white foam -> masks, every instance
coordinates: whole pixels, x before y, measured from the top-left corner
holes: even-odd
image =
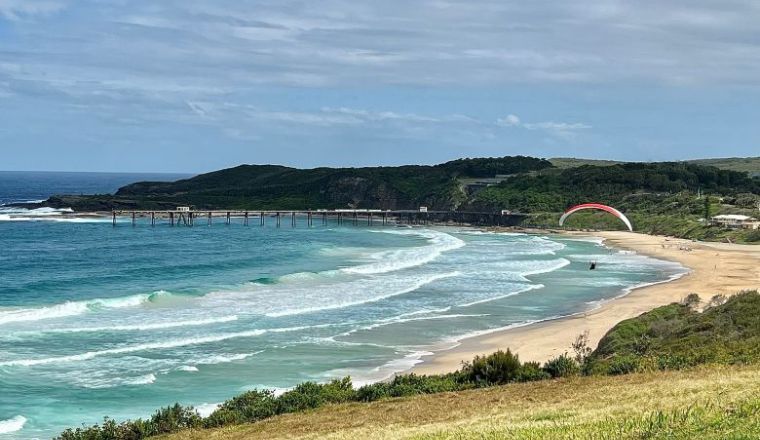
[[[491,316],[488,314],[450,314],[415,317],[404,317],[410,314],[403,314],[394,317],[382,319],[372,324],[353,329],[339,335],[337,336],[346,336],[361,331],[370,330],[390,325],[398,324],[421,321],[440,320],[463,318],[469,318]]]
[[[202,365],[212,365],[216,364],[229,363],[246,359],[250,357],[254,356],[263,352],[263,350],[250,353],[244,353],[228,355],[224,355],[220,354],[216,355],[211,355],[198,360],[193,362]],[[195,371],[198,371],[196,367]],[[184,371],[190,371],[189,369]]]
[[[35,308],[20,308],[0,309],[0,325],[9,323],[34,321],[74,316],[101,309],[134,307],[150,301],[158,296],[169,295],[167,292],[159,291],[152,294],[138,294],[125,297],[85,300],[81,301],[71,301],[50,306]]]
[[[157,380],[155,374],[149,374],[132,377],[114,377],[101,379],[93,378],[82,378],[82,380],[77,381],[80,385],[90,389],[103,389],[114,388],[122,386],[131,386],[148,385],[153,383]]]
[[[132,331],[145,331],[183,327],[204,326],[212,324],[232,322],[239,318],[235,315],[222,317],[194,320],[161,322],[150,324],[118,325],[95,327],[80,327],[47,329],[36,331],[15,332],[8,335],[16,337],[31,334],[58,333],[76,333],[99,332]]]
[[[114,355],[161,349],[167,349],[192,345],[198,345],[224,341],[229,339],[253,337],[265,334],[268,330],[251,330],[240,332],[223,334],[213,336],[189,338],[159,342],[124,346],[115,348],[88,352],[72,355],[33,359],[19,359],[0,362],[0,366],[34,366],[41,365],[83,361],[102,356]]]
[[[195,407],[196,412],[202,417],[208,417],[222,405],[221,401],[220,403],[204,403],[199,405]]]
[[[399,235],[414,235],[428,239],[429,246],[407,248],[378,252],[370,257],[376,262],[342,269],[345,273],[366,275],[387,273],[424,265],[437,259],[442,253],[457,249],[465,246],[465,242],[453,236],[442,232],[431,230],[390,230],[370,231],[372,232]]]
[[[191,372],[198,372],[199,370],[196,366],[188,365],[184,365],[177,368],[178,371]]]
[[[459,276],[461,272],[448,272],[450,273],[435,274],[409,279],[407,284],[397,290],[381,292],[366,291],[350,289],[341,302],[325,304],[325,298],[320,300],[321,305],[316,305],[308,307],[303,307],[289,308],[279,311],[272,311],[265,314],[269,317],[278,317],[302,314],[320,311],[343,308],[357,305],[370,303],[415,291],[426,285],[439,280]]]
[[[553,272],[566,266],[572,262],[564,258],[560,258],[558,259],[549,261],[550,264],[544,265],[543,267],[539,267],[532,269],[525,270],[520,272],[520,275],[524,277],[546,273]]]
[[[522,293],[543,288],[546,286],[539,284],[527,286],[523,289],[516,291],[491,297],[470,302],[458,305],[458,307],[468,307],[480,304],[494,301],[518,295]]]
[[[10,419],[4,420],[0,420],[0,434],[10,433],[19,431],[23,428],[27,421],[25,417],[21,415],[18,415]]]

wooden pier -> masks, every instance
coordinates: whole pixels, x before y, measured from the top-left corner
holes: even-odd
[[[313,227],[315,220],[325,226],[332,222],[338,225],[386,225],[390,223],[397,224],[426,225],[432,223],[449,223],[463,225],[515,226],[520,224],[527,215],[519,213],[452,211],[390,210],[355,210],[340,209],[336,210],[116,210],[112,211],[113,226],[117,226],[117,218],[124,217],[130,218],[132,226],[136,226],[139,219],[149,219],[151,227],[161,222],[176,226],[186,226],[191,227],[197,224],[205,224],[209,226],[218,221],[230,226],[233,222],[248,226],[254,221],[260,226],[265,226],[269,220],[277,227],[281,227],[284,222],[292,227],[297,227],[299,221],[307,227]]]

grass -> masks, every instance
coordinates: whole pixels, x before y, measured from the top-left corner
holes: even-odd
[[[480,439],[669,438],[680,439],[695,438],[758,438],[760,429],[760,365],[745,366],[703,366],[689,370],[654,372],[616,376],[595,376],[513,384],[489,388],[384,400],[367,404],[355,403],[332,405],[308,412],[283,415],[253,424],[238,425],[218,429],[185,431],[156,438],[161,440],[230,439],[330,438],[335,439]]]

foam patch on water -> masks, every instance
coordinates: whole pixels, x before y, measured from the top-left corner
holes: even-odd
[[[2,207],[0,210],[0,221],[19,222],[31,222],[42,221],[57,222],[80,223],[102,223],[111,222],[113,219],[104,216],[82,215],[77,216],[72,214],[75,212],[70,208],[57,209],[44,207],[44,208],[31,209],[7,207]]]
[[[375,302],[416,291],[424,286],[439,280],[460,276],[460,272],[445,273],[406,278],[397,286],[388,285],[384,290],[367,289],[365,283],[361,286],[339,286],[344,292],[337,292],[331,299],[336,302],[328,303],[326,298],[320,294],[324,291],[310,289],[311,293],[305,292],[299,303],[308,302],[309,297],[317,293],[313,306],[286,308],[265,313],[269,317],[280,317],[348,307]],[[330,290],[335,291],[334,287]]]
[[[514,296],[533,290],[541,289],[545,287],[544,285],[540,284],[534,285],[529,285],[524,288],[523,289],[498,295],[491,297],[469,302],[467,303],[459,304],[458,307],[468,307],[476,305],[499,300]]]
[[[201,365],[211,365],[227,363],[244,360],[251,357],[263,352],[263,349],[255,352],[249,353],[227,354],[219,354],[207,356],[196,360],[193,363]],[[192,367],[196,369],[193,371],[198,371],[198,368]],[[187,371],[192,371],[190,370],[184,370]]]
[[[371,330],[391,325],[413,322],[437,320],[446,320],[462,318],[473,318],[491,316],[488,314],[449,314],[425,316],[421,316],[409,317],[410,314],[404,314],[393,317],[379,320],[374,323],[356,328],[340,334],[339,336],[348,336],[357,332]],[[420,312],[412,312],[416,314]]]
[[[72,355],[33,359],[19,359],[4,361],[0,362],[0,366],[21,366],[25,367],[50,364],[56,364],[70,362],[86,361],[98,357],[131,353],[154,350],[168,349],[186,346],[207,344],[231,339],[255,337],[265,334],[268,331],[259,329],[204,337],[198,337],[132,345],[123,346],[115,348],[93,351]]]
[[[432,230],[382,230],[370,232],[400,235],[413,235],[428,239],[429,246],[398,249],[380,252],[370,256],[375,262],[348,268],[341,269],[345,273],[366,275],[387,273],[424,265],[437,259],[442,253],[464,247],[466,242],[449,234]]]
[[[135,307],[145,303],[154,301],[162,296],[171,295],[167,292],[162,291],[158,291],[151,294],[140,294],[123,297],[77,301],[71,301],[50,306],[35,308],[12,308],[0,309],[0,325],[9,323],[35,321],[74,316],[103,309],[109,309],[131,307]]]
[[[18,415],[10,419],[4,420],[0,420],[0,434],[5,434],[19,431],[23,428],[27,421],[25,417],[21,415]]]
[[[155,374],[151,373],[148,374],[131,377],[90,378],[81,380],[80,385],[86,388],[93,389],[105,389],[126,386],[139,386],[153,384],[157,379]]]
[[[235,315],[223,317],[193,320],[162,322],[150,324],[118,325],[91,327],[54,328],[35,331],[29,331],[9,333],[7,336],[18,337],[29,335],[40,335],[48,333],[79,333],[102,332],[117,332],[146,331],[177,328],[184,327],[205,326],[215,324],[233,322],[239,318]],[[1,338],[6,335],[0,335]]]

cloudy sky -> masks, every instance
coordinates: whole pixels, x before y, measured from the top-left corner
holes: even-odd
[[[391,0],[252,0],[0,0],[0,170],[202,171],[244,163],[278,163],[297,166],[434,163],[460,157],[524,154],[543,157],[570,156],[632,160],[664,160],[707,157],[760,155],[760,2],[753,0],[625,1]]]

